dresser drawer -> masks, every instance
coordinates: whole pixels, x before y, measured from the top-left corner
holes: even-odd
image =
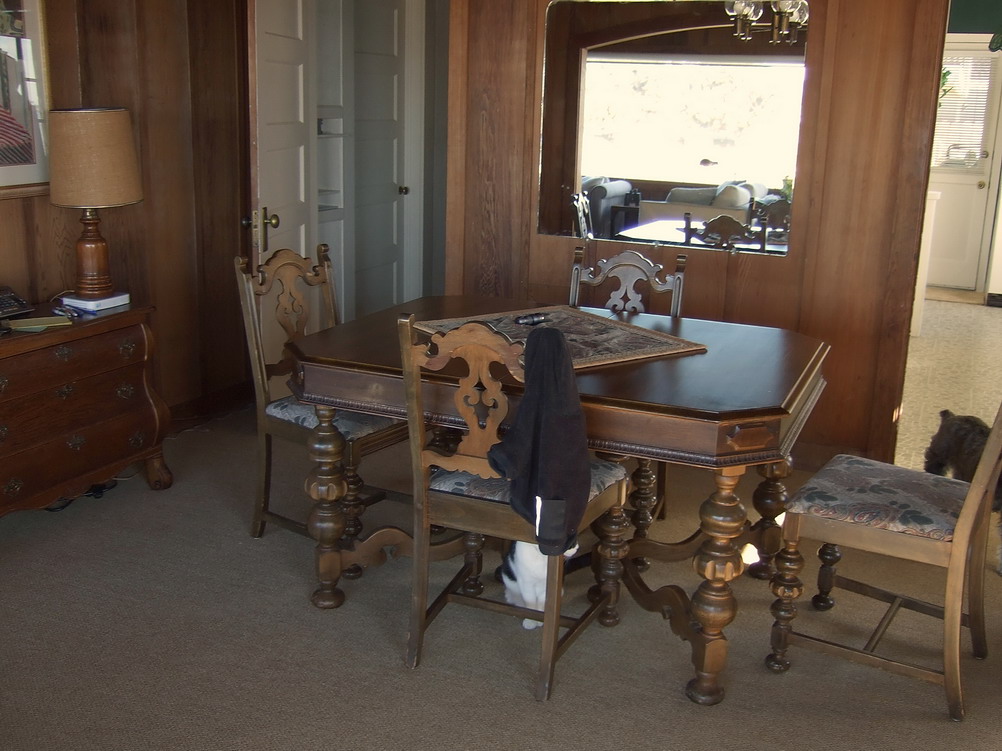
[[[73,497],[85,491],[89,485],[109,479],[134,456],[138,456],[155,446],[156,432],[153,427],[148,409],[114,417],[53,438],[43,443],[8,456],[0,463],[0,513],[7,507],[29,507],[33,498],[40,494],[47,494],[50,503],[61,497]]]
[[[74,430],[136,410],[146,410],[147,415],[152,412],[144,378],[145,365],[140,362],[121,369],[106,372],[80,380],[75,380],[28,395],[0,402],[0,459]]]
[[[38,349],[18,356],[0,359],[0,402],[14,399],[135,363],[142,363],[147,357],[147,339],[143,325],[132,325],[124,328]]]

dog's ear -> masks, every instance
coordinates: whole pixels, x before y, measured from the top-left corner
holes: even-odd
[[[950,418],[954,417],[954,413],[947,409],[945,409],[940,411],[941,422],[944,422]]]

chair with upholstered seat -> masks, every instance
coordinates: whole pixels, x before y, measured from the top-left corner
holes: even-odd
[[[777,571],[772,582],[773,602],[772,652],[766,659],[767,666],[778,673],[789,669],[788,645],[796,644],[943,685],[951,718],[961,720],[964,714],[960,675],[962,625],[969,628],[975,658],[987,656],[984,614],[984,582],[985,554],[991,507],[1002,464],[1002,412],[1000,408],[972,483],[847,455],[836,456],[788,500],[783,530],[784,547],[775,559]],[[826,611],[836,604],[830,593],[836,587],[890,604],[887,611],[862,646],[851,646],[795,631],[791,625],[798,612],[794,601],[804,590],[799,575],[805,562],[799,548],[801,537],[824,541],[819,551],[818,594],[812,599],[816,609]],[[942,604],[936,604],[836,574],[835,568],[841,559],[841,546],[946,568]],[[906,609],[943,620],[942,664],[930,667],[875,652],[899,609]],[[872,565],[870,575],[879,575],[878,567]],[[852,630],[855,621],[840,625]]]
[[[570,281],[569,306],[579,307],[582,286],[598,287],[611,279],[618,282],[601,306],[615,313],[627,312],[640,313],[647,311],[644,302],[645,294],[656,295],[670,293],[671,297],[669,312],[671,316],[680,316],[683,297],[684,278],[687,256],[681,253],[676,256],[675,269],[671,274],[662,274],[664,268],[661,264],[655,263],[637,251],[627,250],[609,259],[599,260],[594,267],[587,267],[584,262],[584,250],[578,247],[575,251]],[[656,487],[654,491],[655,505],[652,513],[663,519],[665,515],[665,499],[667,464],[659,461],[654,477]],[[642,531],[649,523],[641,515],[634,519]],[[650,465],[650,460],[640,460],[640,473],[645,473]]]
[[[271,510],[272,437],[277,436],[305,444],[318,422],[313,406],[299,402],[292,395],[280,396],[277,392],[291,374],[291,364],[284,356],[285,343],[299,338],[308,332],[336,325],[338,321],[327,245],[319,245],[317,263],[288,249],[278,250],[252,273],[245,258],[236,257],[236,270],[255,391],[257,430],[257,493],[251,530],[253,537],[261,537],[267,521],[307,536],[306,524]],[[377,500],[381,493],[363,494],[363,483],[356,470],[362,456],[407,438],[407,422],[338,410],[334,422],[346,440],[344,459],[347,490],[342,506],[348,519],[345,536],[358,536],[362,528],[358,517],[365,504]]]
[[[419,664],[426,629],[448,603],[458,603],[542,623],[542,641],[535,695],[540,701],[549,698],[556,660],[593,619],[607,625],[615,625],[626,530],[628,525],[622,510],[626,492],[625,471],[617,464],[588,458],[581,415],[580,453],[565,452],[573,440],[570,435],[556,452],[556,469],[564,474],[579,470],[584,493],[577,498],[584,513],[579,520],[569,511],[574,499],[538,499],[535,526],[515,507],[514,483],[502,477],[495,465],[507,466],[490,450],[501,442],[499,431],[509,411],[508,388],[518,391],[533,363],[521,364],[523,347],[481,322],[471,322],[449,331],[428,336],[415,331],[413,315],[398,320],[410,434],[411,458],[414,475],[414,536],[412,602],[406,663],[413,668]],[[538,528],[540,549],[547,553],[545,602],[541,612],[486,596],[480,579],[485,538],[536,544]],[[561,614],[564,564],[561,547],[544,546],[548,521],[557,518],[556,528],[580,535],[592,526],[598,536],[595,571],[599,584],[593,601],[578,618]],[[431,414],[460,416],[461,440],[450,451],[429,443],[425,422]],[[430,561],[462,553],[464,557],[461,569],[429,606]],[[430,539],[432,525],[463,532],[461,539],[432,546]],[[523,392],[520,410],[528,403],[530,381]],[[533,331],[531,335],[555,333],[553,329]],[[590,499],[588,489],[588,472],[591,479]],[[518,435],[517,426],[508,430]]]

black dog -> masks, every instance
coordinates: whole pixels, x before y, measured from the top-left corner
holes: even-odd
[[[939,475],[949,475],[956,479],[971,482],[973,478],[991,428],[982,420],[974,416],[955,415],[949,410],[940,411],[941,423],[925,452],[925,471]],[[994,494],[993,511],[1002,511],[1002,477]],[[1002,548],[1000,548],[1000,560],[998,572],[1002,575]],[[1000,522],[1000,532],[1002,532],[1002,522]]]

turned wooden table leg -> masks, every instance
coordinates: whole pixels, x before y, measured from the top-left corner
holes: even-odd
[[[694,558],[693,564],[697,573],[704,578],[691,600],[691,614],[698,626],[692,641],[693,659],[696,675],[687,685],[686,694],[694,702],[706,705],[718,704],[724,697],[724,692],[717,680],[726,663],[727,643],[723,630],[736,616],[736,602],[728,582],[741,575],[744,563],[733,540],[742,532],[747,517],[745,509],[733,491],[744,471],[744,467],[722,468],[715,472],[716,491],[700,506],[701,529],[708,537]]]
[[[653,522],[653,510],[657,502],[656,492],[657,476],[652,467],[652,461],[648,459],[637,459],[637,466],[631,477],[632,490],[629,497],[630,505],[635,509],[631,519],[635,529],[634,534],[635,539],[647,538],[649,528]],[[649,561],[644,558],[636,558],[635,563],[640,571],[646,570],[649,566]]]
[[[310,459],[316,463],[306,479],[305,489],[313,504],[307,525],[309,533],[316,541],[316,568],[319,585],[312,595],[312,603],[319,608],[337,608],[344,602],[344,594],[337,586],[341,573],[341,554],[338,542],[345,530],[346,520],[340,502],[347,492],[344,476],[343,459],[345,439],[333,424],[334,408],[317,405],[316,410],[319,422],[308,444]]]
[[[775,519],[785,511],[788,494],[783,481],[793,473],[789,461],[781,461],[771,464],[757,466],[757,472],[764,478],[753,493],[753,505],[761,518],[753,525],[752,530],[759,555],[759,560],[750,566],[748,572],[751,577],[769,581],[775,572],[773,558],[781,546],[781,530]]]

